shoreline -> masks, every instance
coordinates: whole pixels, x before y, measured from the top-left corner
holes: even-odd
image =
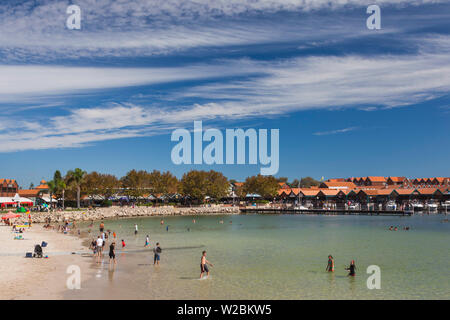
[[[51,218],[51,223],[68,221],[96,221],[106,219],[161,216],[191,216],[214,215],[231,215],[240,214],[240,208],[237,206],[212,205],[203,207],[175,207],[171,206],[151,207],[144,207],[138,206],[134,207],[119,207],[115,206],[102,208],[68,211],[36,212],[31,212],[32,219],[33,223],[46,223],[48,218]],[[14,222],[17,224],[28,222],[28,215],[24,214]]]

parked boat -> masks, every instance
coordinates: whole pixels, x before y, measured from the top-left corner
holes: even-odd
[[[432,202],[427,202],[425,206],[428,211],[432,212],[436,212],[438,208],[438,205],[436,203]]]
[[[395,211],[397,208],[397,204],[393,201],[389,201],[386,205],[386,210]]]

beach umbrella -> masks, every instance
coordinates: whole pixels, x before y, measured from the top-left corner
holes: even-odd
[[[7,214],[3,216],[2,215],[2,219],[7,220],[5,219],[10,219],[20,217],[22,216],[18,214]]]

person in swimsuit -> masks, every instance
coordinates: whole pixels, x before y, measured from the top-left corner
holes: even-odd
[[[139,225],[135,224],[135,230],[134,234],[137,235],[138,231],[138,226]]]
[[[144,247],[147,247],[150,243],[149,234],[148,236],[147,234],[145,243]]]
[[[103,221],[102,221],[99,226],[99,230],[101,234],[102,233],[104,229],[104,225]]]
[[[330,272],[334,272],[334,259],[330,254],[328,257],[328,263],[326,269],[326,271]]]
[[[355,262],[356,261],[352,260],[349,267],[344,270],[350,271],[349,272],[348,276],[354,276],[356,275],[355,271],[356,269]]]
[[[121,240],[122,246],[123,249],[126,245],[124,241],[124,239]]]
[[[156,247],[154,249],[154,265],[159,265],[160,259],[160,255],[162,251],[162,249],[160,247],[159,241],[157,244],[156,242]]]
[[[115,242],[113,241],[110,246],[109,250],[110,266],[113,261],[115,265],[116,264],[115,253]]]
[[[209,264],[212,268],[213,266],[213,264],[209,262],[206,258],[206,251],[203,251],[202,254],[200,268],[201,266],[201,270],[200,279],[202,279],[204,273],[206,272],[206,275],[208,278],[209,274],[209,270],[208,266]]]

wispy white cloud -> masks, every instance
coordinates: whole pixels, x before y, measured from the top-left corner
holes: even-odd
[[[421,54],[408,56],[387,56],[366,58],[358,56],[336,57],[310,57],[305,59],[295,58],[280,62],[232,61],[219,67],[232,74],[244,73],[259,70],[265,71],[238,81],[224,81],[186,88],[182,91],[170,91],[168,99],[181,102],[170,108],[162,108],[151,104],[119,103],[101,107],[70,109],[67,114],[55,116],[44,120],[24,120],[15,122],[13,127],[0,135],[0,150],[4,152],[21,150],[45,148],[76,147],[102,140],[125,138],[158,134],[176,126],[182,126],[195,120],[223,120],[252,119],[285,114],[307,109],[348,108],[360,108],[364,106],[394,107],[417,103],[447,94],[450,90],[450,56],[446,54],[438,55]],[[200,74],[213,74],[217,71],[216,66],[202,66]],[[316,135],[321,135],[345,132],[357,129],[353,127],[325,132],[317,132]],[[182,103],[186,98],[197,99],[209,102],[187,105]],[[174,67],[168,74],[183,76],[183,72]],[[166,75],[159,81],[167,81]],[[128,70],[121,70],[125,76]]]
[[[346,16],[345,23],[339,19],[325,15],[311,16],[311,12],[363,7],[374,3],[393,6],[411,6],[431,3],[448,2],[433,0],[382,0],[378,1],[368,0],[230,0],[226,1],[216,0],[181,1],[175,0],[142,0],[128,1],[106,0],[79,0],[75,3],[82,8],[82,31],[70,31],[65,29],[67,1],[47,1],[38,2],[26,1],[19,4],[8,3],[0,5],[0,50],[4,61],[46,61],[61,58],[70,59],[97,56],[149,56],[157,54],[165,54],[189,49],[213,46],[223,46],[248,45],[278,41],[321,41],[332,38],[344,39],[366,33],[363,19]],[[257,17],[281,12],[299,13],[298,17],[273,21],[267,17],[261,21]],[[388,30],[381,30],[377,33],[391,32],[395,29],[391,25]]]
[[[79,92],[85,90],[96,90],[110,88],[157,84],[180,81],[206,79],[242,74],[258,73],[254,65],[241,61],[229,63],[217,63],[213,65],[195,65],[173,68],[109,68],[87,67],[41,66],[28,65],[24,66],[10,66],[0,65],[0,102],[6,102],[22,100],[34,101],[44,96],[56,95]]]
[[[334,130],[326,131],[316,132],[312,134],[315,135],[320,136],[327,135],[332,135],[342,133],[344,133],[357,130],[359,128],[357,127],[348,127],[346,128]]]

